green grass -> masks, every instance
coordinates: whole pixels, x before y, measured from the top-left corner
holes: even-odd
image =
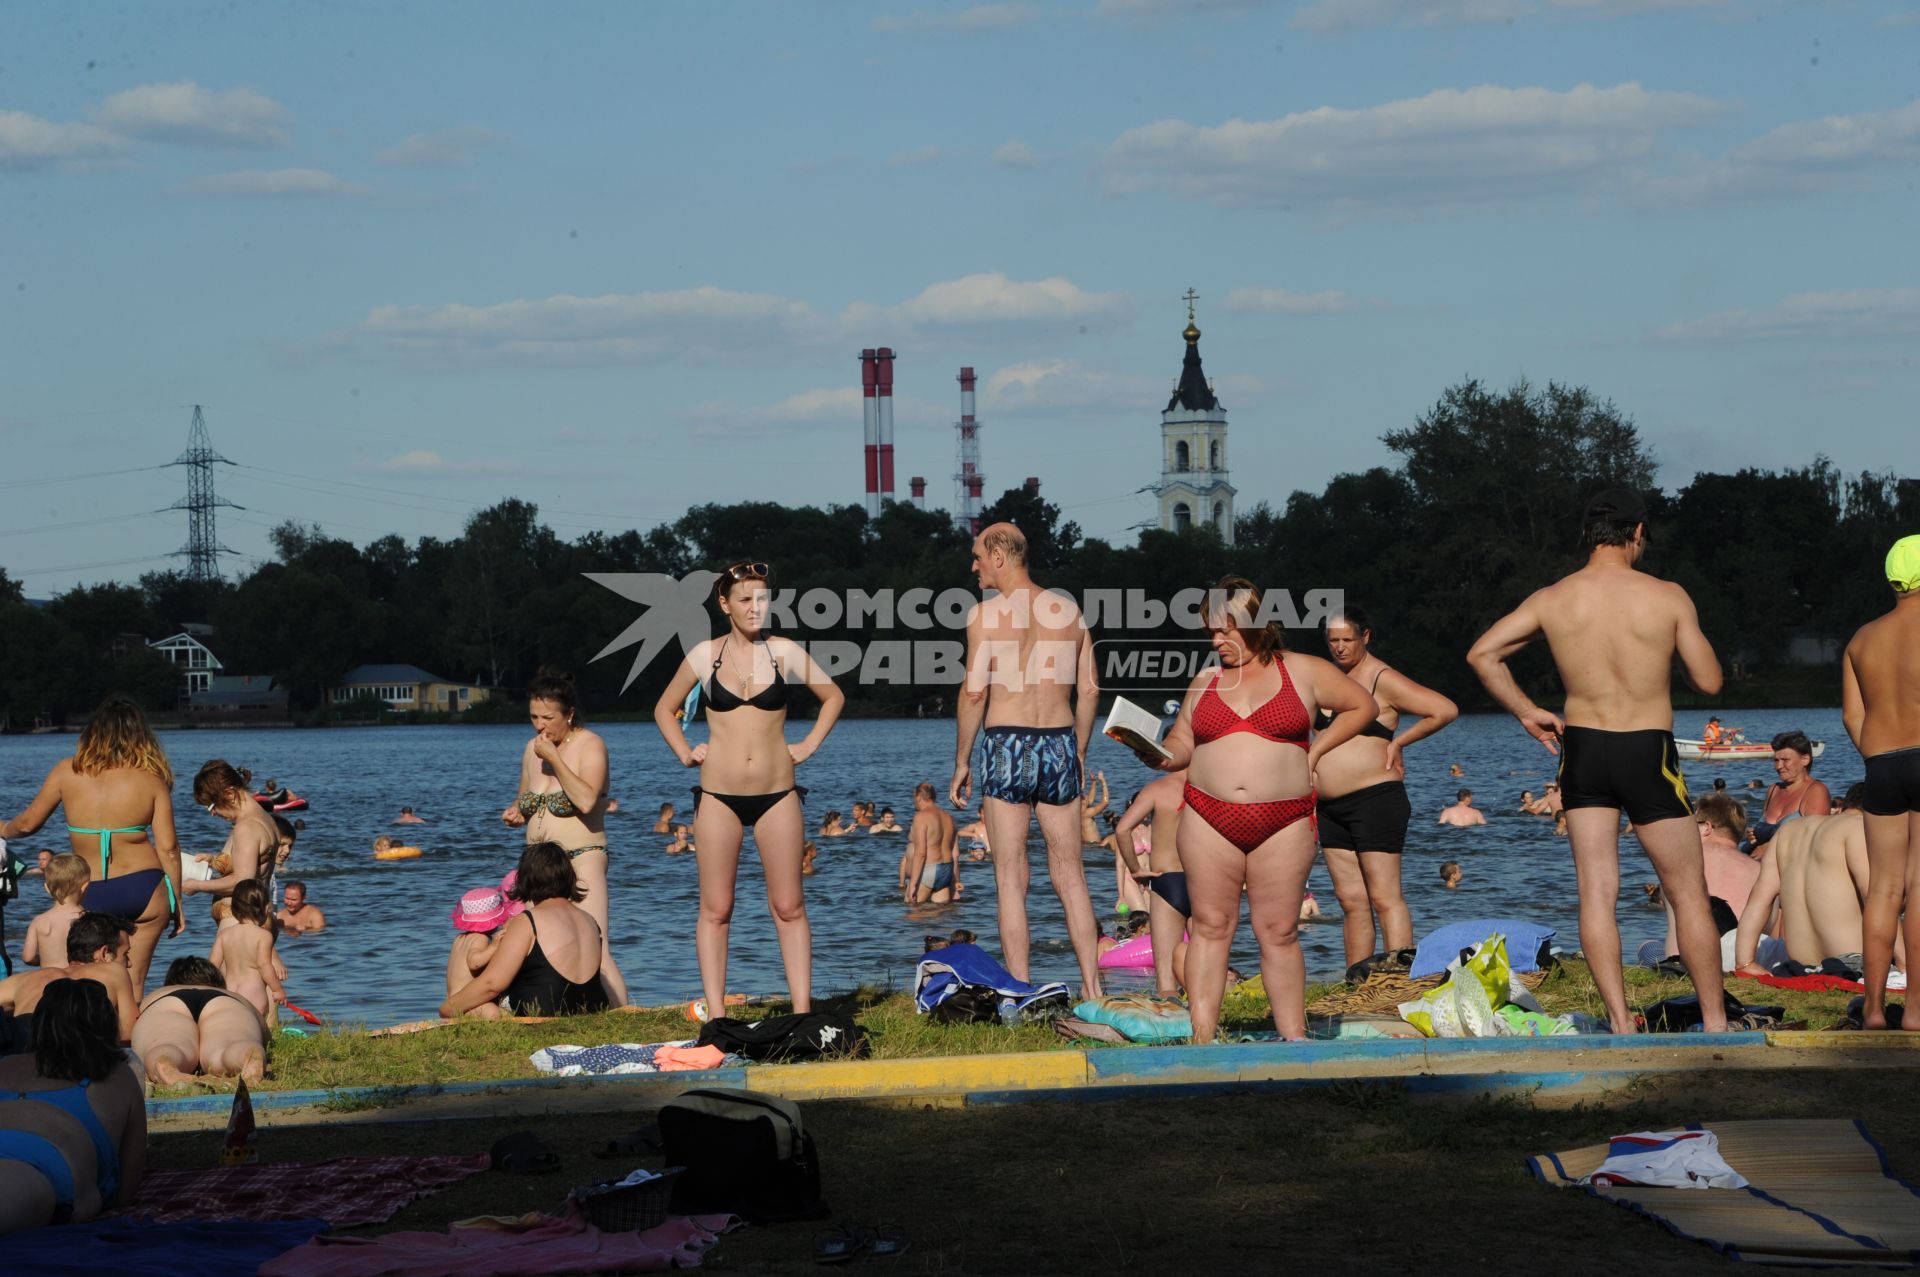
[[[698,1029],[675,1007],[567,1018],[539,1024],[464,1022],[410,1034],[373,1036],[360,1029],[334,1029],[302,1035],[282,1034],[276,1040],[269,1079],[258,1090],[339,1090],[370,1087],[400,1088],[538,1076],[527,1058],[541,1047],[564,1043],[583,1045],[674,1040],[694,1037]],[[1007,1027],[991,1024],[943,1026],[915,1013],[910,995],[865,988],[820,1003],[818,1009],[850,1014],[867,1029],[873,1059],[893,1059],[1085,1048],[1065,1041],[1046,1024]],[[1729,986],[1744,1002],[1785,1006],[1788,1020],[1803,1020],[1817,1030],[1841,1020],[1848,993],[1795,993],[1737,980]],[[1535,993],[1548,1012],[1582,1011],[1601,1017],[1604,1009],[1587,968],[1578,961],[1564,963]],[[1228,1034],[1271,1029],[1269,1004],[1257,987],[1231,989],[1222,1009],[1222,1027]],[[1627,972],[1629,1000],[1634,1007],[1692,992],[1687,981],[1660,977],[1642,969]],[[772,1002],[732,1009],[738,1018],[753,1019],[790,1010],[786,1004]],[[1309,1001],[1345,986],[1317,984],[1308,990]],[[155,1088],[158,1096],[192,1094],[188,1089]]]

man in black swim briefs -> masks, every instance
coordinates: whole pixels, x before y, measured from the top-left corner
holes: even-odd
[[[1920,882],[1920,534],[1899,539],[1886,556],[1885,571],[1896,600],[1888,613],[1862,627],[1850,641],[1843,659],[1843,722],[1867,765],[1862,804],[1870,876],[1863,914],[1865,998],[1863,1028],[1887,1028],[1885,992],[1902,911],[1909,967],[1920,953],[1920,903],[1914,886]],[[1920,1029],[1920,1016],[1905,1016],[1903,1028]]]
[[[1615,489],[1596,496],[1584,514],[1582,542],[1589,555],[1587,566],[1538,591],[1481,636],[1467,657],[1485,687],[1548,751],[1561,754],[1559,782],[1580,891],[1580,941],[1616,1032],[1635,1031],[1626,1002],[1617,922],[1619,818],[1624,810],[1672,905],[1680,953],[1699,995],[1705,1030],[1725,1030],[1719,943],[1709,905],[1701,846],[1672,737],[1671,668],[1677,654],[1689,685],[1706,695],[1718,694],[1721,670],[1685,590],[1635,569],[1648,544],[1645,505],[1638,493]],[[1506,661],[1544,634],[1566,690],[1565,719],[1532,703],[1515,681]]]

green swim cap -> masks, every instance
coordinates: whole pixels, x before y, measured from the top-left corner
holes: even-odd
[[[1886,558],[1885,567],[1887,578],[1896,590],[1904,594],[1920,589],[1920,534],[1905,536],[1894,543]]]

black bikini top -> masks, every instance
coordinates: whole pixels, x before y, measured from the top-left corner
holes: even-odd
[[[1384,725],[1377,718],[1372,720],[1357,735],[1361,737],[1371,737],[1391,742],[1394,738],[1395,730]],[[1315,730],[1324,731],[1332,722],[1335,716],[1332,712],[1322,709],[1317,712]],[[1375,692],[1386,667],[1383,667],[1377,674],[1369,691],[1370,696]]]
[[[751,697],[744,698],[728,689],[718,677],[725,651],[725,640],[713,663],[712,671],[706,685],[705,696],[709,713],[724,713],[743,707],[749,707],[765,711],[783,710],[788,704],[787,684],[776,660],[774,664],[774,678],[770,685]]]

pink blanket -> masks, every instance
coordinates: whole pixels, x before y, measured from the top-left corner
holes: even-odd
[[[259,1277],[534,1277],[538,1275],[647,1272],[698,1265],[719,1234],[739,1225],[733,1215],[673,1219],[645,1232],[602,1232],[579,1218],[531,1217],[519,1222],[488,1220],[485,1226],[455,1226],[442,1233],[403,1231],[376,1237],[324,1235],[261,1266]]]
[[[117,1214],[161,1221],[238,1219],[254,1221],[321,1218],[336,1228],[383,1223],[411,1202],[489,1168],[488,1154],[418,1157],[341,1158],[315,1165],[281,1163],[152,1172],[143,1179],[137,1201]]]

